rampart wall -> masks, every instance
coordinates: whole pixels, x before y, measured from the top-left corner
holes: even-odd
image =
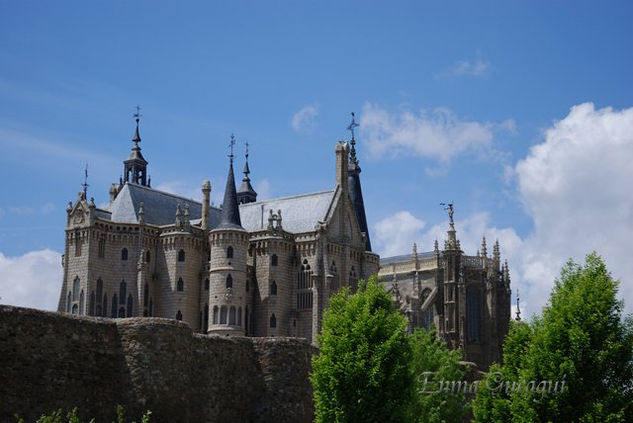
[[[112,422],[116,404],[124,405],[126,416],[139,422],[144,410],[152,410],[152,422],[311,422],[313,417],[312,393],[309,381],[310,361],[316,349],[306,341],[294,338],[258,338],[207,336],[194,333],[188,325],[174,320],[151,318],[112,319],[70,316],[62,314],[0,305],[0,421],[12,421],[15,412],[29,422],[52,410],[78,408],[82,418],[95,417],[97,422]]]

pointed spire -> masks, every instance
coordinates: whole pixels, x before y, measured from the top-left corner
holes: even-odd
[[[497,239],[493,247],[493,258],[498,264],[500,261],[500,249],[499,242]]]
[[[242,229],[239,211],[237,195],[235,184],[233,165],[233,148],[235,144],[235,138],[233,134],[231,136],[229,159],[230,157],[230,163],[221,214],[221,219],[217,229]]]
[[[487,255],[486,239],[484,235],[482,238],[481,252],[481,256],[486,259]]]
[[[244,173],[244,177],[241,185],[237,192],[238,203],[241,204],[255,202],[257,198],[257,194],[251,185],[249,176],[250,170],[248,162],[249,154],[249,145],[246,141],[245,163],[243,173]]]
[[[140,112],[141,109],[137,104],[136,109],[136,113],[134,113],[135,120],[136,122],[136,126],[134,134],[132,140],[135,144],[136,147],[138,147],[138,143],[142,140],[141,139],[139,131],[139,123],[141,115]]]
[[[356,154],[355,146],[356,142],[354,133],[354,129],[359,126],[357,122],[356,124],[354,111],[351,113],[352,119],[350,124],[347,128],[351,133],[351,147],[348,162],[347,176],[348,174],[347,184],[349,192],[349,196],[355,209],[356,215],[361,231],[365,236],[365,251],[371,251],[371,244],[364,204],[360,179],[361,168],[360,168]]]
[[[519,294],[519,290],[517,287],[517,295],[516,302],[517,308],[515,320],[518,322],[519,321],[521,321],[520,300]]]

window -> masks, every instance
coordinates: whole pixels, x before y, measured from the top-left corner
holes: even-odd
[[[270,295],[275,296],[277,295],[277,285],[274,279],[270,285]]]
[[[270,318],[269,324],[270,322],[270,328],[276,328],[276,318],[274,313],[273,313]]]
[[[84,299],[84,292],[85,291],[81,290],[80,297],[79,309],[79,313],[80,315],[84,315],[85,314],[84,310],[85,310],[84,304],[85,306]]]
[[[177,291],[181,292],[184,291],[184,283],[182,279],[183,278],[179,278],[179,279],[177,283]]]
[[[102,306],[99,304],[96,305],[95,316],[101,317],[102,315]]]
[[[218,307],[216,306],[214,306],[213,311],[213,321],[212,321],[214,325],[217,324],[218,324]]]
[[[144,296],[143,303],[144,307],[146,307],[148,306],[149,296],[149,291],[148,284],[145,284],[144,291]]]
[[[149,305],[149,316],[152,317],[153,315],[153,302],[151,297],[150,296]]]
[[[209,312],[209,308],[208,304],[205,304],[204,309],[204,315],[203,319],[202,328],[203,332],[206,333],[208,329]]]
[[[72,307],[72,313],[73,315],[77,315],[78,313],[78,305],[76,304],[75,303]]]
[[[103,294],[103,282],[101,278],[100,277],[97,281],[96,288],[96,296],[97,300],[100,300],[102,298]]]
[[[185,260],[185,251],[181,249],[178,253],[178,262],[184,262]]]
[[[112,298],[111,313],[111,317],[116,319],[117,315],[118,298],[117,296],[115,293]]]
[[[102,314],[100,314],[104,317],[107,317],[107,307],[108,303],[107,298],[107,294],[104,294],[103,299]]]
[[[312,289],[312,281],[311,277],[312,273],[310,266],[306,260],[304,260],[302,265],[300,271],[297,276],[297,309],[302,310],[307,309],[311,309],[313,304]]]
[[[236,323],[236,310],[234,306],[231,306],[229,310],[229,325],[235,325]]]
[[[98,257],[100,258],[104,258],[105,256],[105,240],[104,238],[100,238],[98,244]]]
[[[82,240],[79,233],[77,233],[79,232],[75,233],[75,256],[78,257],[82,255]]]
[[[132,317],[133,315],[133,298],[131,294],[129,294],[127,301],[127,317]]]
[[[126,282],[123,280],[120,284],[120,290],[119,294],[120,302],[121,304],[125,304],[126,292]]]
[[[151,260],[151,254],[149,250],[146,253],[145,259],[146,263],[149,263]]]
[[[127,261],[128,259],[128,252],[127,248],[123,248],[121,251],[121,260],[123,261]]]
[[[237,324],[238,326],[242,326],[242,312],[241,307],[239,307],[237,313]]]
[[[231,275],[230,273],[227,277],[226,282],[226,288],[232,288],[233,284],[233,280]]]
[[[273,254],[271,258],[271,265],[273,266],[277,266],[278,264],[278,256],[275,254]]]
[[[227,322],[227,310],[226,306],[222,306],[220,310],[220,324],[226,324]]]
[[[92,291],[90,296],[89,305],[89,315],[95,315],[95,293],[96,292]]]
[[[209,279],[205,279],[204,284],[204,290],[207,291],[209,290],[210,284]]]
[[[120,307],[118,311],[118,317],[123,318],[125,317],[125,307]]]
[[[68,292],[66,308],[66,312],[69,313],[71,312],[71,306],[72,300],[71,291]]]
[[[176,314],[176,320],[181,321],[182,321],[182,314],[180,310],[178,310]]]
[[[229,258],[233,258],[233,247],[231,246],[230,245],[227,249],[226,257]]]
[[[245,334],[248,335],[248,306],[246,306],[245,309],[244,322]],[[241,311],[240,314],[241,316]]]
[[[72,301],[78,301],[79,297],[80,281],[81,280],[77,277],[76,277],[73,282],[72,299]]]

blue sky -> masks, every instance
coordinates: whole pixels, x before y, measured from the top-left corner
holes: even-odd
[[[445,229],[447,216],[438,203],[454,200],[458,230],[467,253],[474,254],[482,235],[500,239],[517,287],[521,287],[527,312],[538,312],[561,265],[568,256],[578,260],[596,248],[623,284],[622,294],[631,308],[633,268],[621,250],[629,249],[626,237],[633,234],[628,164],[633,157],[631,127],[633,48],[633,5],[629,2],[544,1],[472,2],[189,2],[177,6],[172,2],[0,2],[0,173],[3,183],[0,205],[0,279],[8,281],[12,275],[51,274],[45,283],[34,277],[33,286],[44,283],[50,293],[47,299],[33,298],[30,282],[24,282],[23,292],[15,292],[8,282],[0,287],[3,301],[54,309],[62,272],[58,261],[64,245],[65,204],[82,188],[84,163],[89,163],[89,193],[99,204],[107,201],[108,184],[117,181],[131,144],[134,105],[142,106],[142,146],[155,187],[198,198],[201,180],[211,178],[214,202],[222,197],[229,134],[250,143],[252,177],[255,187],[265,198],[328,189],[334,185],[334,142],[348,137],[349,112],[355,111],[361,125],[358,136],[364,194],[373,244],[380,254],[408,253],[414,240],[426,251]]]

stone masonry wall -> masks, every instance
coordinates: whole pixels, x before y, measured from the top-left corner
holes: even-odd
[[[188,325],[173,320],[144,318],[112,319],[81,317],[2,305],[0,311],[0,421],[13,421],[12,414],[17,413],[29,422],[41,415],[60,408],[67,409],[78,407],[82,418],[95,417],[97,422],[113,421],[116,404],[124,405],[127,418],[138,421],[145,410],[152,410],[152,422],[311,422],[313,417],[312,394],[309,381],[310,361],[315,349],[306,341],[293,338],[256,338],[207,336],[194,333]]]

